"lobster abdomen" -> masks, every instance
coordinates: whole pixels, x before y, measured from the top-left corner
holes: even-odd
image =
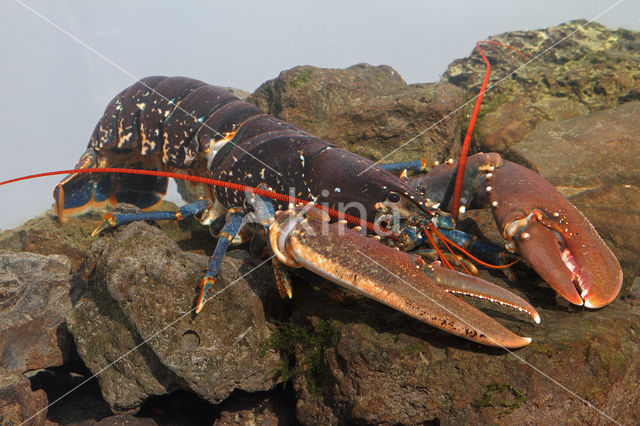
[[[144,78],[121,92],[109,103],[92,134],[87,149],[78,162],[75,168],[116,167],[171,171],[178,169],[192,169],[191,173],[207,177],[206,161],[195,162],[200,150],[199,139],[208,147],[210,139],[220,139],[224,133],[231,131],[238,117],[247,117],[262,113],[259,109],[240,100],[228,91],[190,78],[157,76]],[[59,216],[82,213],[88,209],[108,203],[114,205],[120,202],[132,203],[143,209],[156,205],[166,193],[168,182],[166,178],[146,176],[104,175],[73,174],[66,177],[53,191]],[[240,104],[235,109],[233,104]]]
[[[417,192],[388,172],[376,167],[369,161],[264,113],[256,107],[241,100],[225,89],[184,77],[148,77],[123,90],[110,102],[93,133],[86,151],[77,164],[76,168],[117,167],[170,171],[186,170],[191,174],[253,186],[266,185],[276,192],[288,194],[292,192],[299,198],[328,203],[333,209],[356,200],[366,209],[348,212],[372,221],[376,211],[375,206],[390,190],[419,197]],[[166,192],[167,179],[161,177],[73,174],[65,178],[54,191],[59,216],[78,213],[100,204],[126,202],[144,209],[157,204]],[[209,194],[226,207],[242,206],[245,194],[223,188],[217,188]]]

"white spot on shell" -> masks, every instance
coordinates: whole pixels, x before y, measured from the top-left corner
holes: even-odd
[[[491,192],[493,188],[491,186],[487,186],[486,188],[486,192]]]
[[[521,234],[521,238],[522,240],[526,240],[530,239],[531,235],[527,232],[525,232]]]
[[[207,157],[207,161],[208,169],[210,170],[215,156],[229,140],[227,139],[221,139],[217,141],[212,139],[209,144],[209,148],[206,155]]]
[[[498,202],[497,201],[493,201],[492,204],[493,207],[497,207],[498,206]]]

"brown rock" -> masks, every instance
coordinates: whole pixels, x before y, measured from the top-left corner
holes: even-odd
[[[513,352],[484,347],[448,335],[367,300],[360,300],[337,303],[316,292],[297,299],[297,312],[314,323],[321,321],[335,321],[340,337],[336,346],[325,351],[322,366],[328,375],[321,384],[319,393],[314,393],[305,375],[299,375],[294,381],[299,400],[296,411],[297,419],[304,424],[390,423],[413,424],[434,421],[444,424],[482,424],[496,422],[507,424],[554,424],[559,417],[565,422],[605,423],[609,421],[598,410],[624,424],[636,424],[640,418],[633,405],[638,399],[636,382],[640,376],[638,361],[640,342],[636,331],[640,325],[640,317],[619,300],[599,311],[574,310],[562,302],[558,305],[549,289],[535,281],[522,288],[527,295],[544,293],[553,297],[531,296],[542,318],[542,325],[534,325],[511,314],[499,313],[492,307],[489,313],[511,329],[535,339],[529,346]],[[296,362],[306,354],[298,353]]]
[[[118,426],[122,425],[141,426],[154,426],[159,424],[154,419],[146,418],[138,418],[133,416],[129,414],[117,414],[119,415],[111,416],[107,417],[98,421],[94,420],[88,420],[77,423],[75,423],[75,426]]]
[[[0,367],[0,424],[5,425],[17,425],[26,422],[27,425],[39,425],[44,424],[47,411],[47,398],[45,392],[41,390],[33,392],[31,389],[29,380],[21,374],[12,373]]]
[[[478,125],[476,135],[479,150],[487,152],[504,152],[511,146],[523,140],[528,133],[533,130],[538,123],[544,120],[564,120],[585,114],[589,111],[583,104],[564,98],[542,97],[534,102],[528,96],[519,96],[514,99],[501,105],[495,110],[485,115]]]
[[[96,212],[90,213],[61,224],[51,211],[36,218],[30,220],[16,229],[0,232],[0,248],[9,250],[30,252],[45,255],[54,254],[61,254],[66,256],[70,259],[74,272],[78,271],[83,261],[87,251],[94,239],[90,233],[101,220],[101,214]]]
[[[524,53],[525,59],[508,49],[497,46],[482,46],[493,67],[489,86],[499,82],[486,93],[483,108],[485,114],[520,95],[564,98],[584,104],[590,111],[611,107],[640,97],[639,62],[640,33],[623,29],[609,29],[595,22],[588,23],[583,19],[540,30],[507,32],[490,38],[518,49]],[[485,65],[479,53],[457,60],[450,64],[442,79],[464,89],[468,97],[477,96],[485,70]]]
[[[269,295],[276,297],[270,268],[260,268],[241,278],[259,265],[258,261],[242,251],[227,253],[218,284],[219,291],[230,286],[207,303],[205,309],[195,318],[191,315],[197,284],[208,263],[207,257],[180,251],[179,246],[157,228],[138,222],[118,230],[98,240],[93,246],[87,261],[89,294],[76,305],[68,324],[78,347],[78,351],[88,367],[95,373],[100,372],[98,378],[104,398],[115,412],[138,407],[147,396],[164,394],[176,389],[189,390],[212,402],[220,402],[236,388],[250,392],[270,389],[276,382],[277,354],[270,350],[261,358],[262,343],[272,328],[265,318],[263,303],[268,307]]]
[[[60,255],[44,256],[28,253],[17,253],[0,250],[0,367],[10,372],[20,373],[41,368],[61,365],[69,351],[69,342],[63,322],[71,307],[69,295],[71,285],[71,266],[68,259]]]
[[[460,148],[460,116],[456,112],[462,101],[460,91],[448,84],[421,84],[407,85],[395,70],[387,66],[375,67],[360,63],[346,69],[323,69],[310,66],[297,67],[282,72],[278,78],[264,83],[248,100],[267,112],[293,124],[313,134],[370,159],[379,159],[386,156],[384,162],[415,160],[425,157],[431,161],[440,160],[456,156]],[[393,151],[402,146],[401,150]]]
[[[565,120],[587,112],[610,108],[635,99],[640,99],[640,33],[621,29],[609,29],[597,23],[579,20],[544,29],[529,31],[516,31],[502,34],[489,38],[519,49],[524,53],[525,59],[510,50],[498,46],[486,45],[482,47],[493,67],[488,90],[485,95],[475,136],[479,150],[501,152],[513,144],[518,142],[542,120]],[[471,56],[454,61],[441,79],[465,90],[465,99],[475,98],[478,94],[485,70],[485,65],[480,55],[474,52]],[[470,113],[474,105],[471,101],[464,109],[465,115]]]
[[[271,395],[255,394],[251,395],[243,394],[244,395],[232,397],[220,405],[221,413],[219,418],[214,421],[213,425],[245,425],[249,424],[258,425],[271,425],[275,426],[283,424],[293,424],[295,418],[287,405],[281,398],[276,395]]]
[[[70,259],[74,272],[79,272],[90,246],[97,239],[90,235],[98,224],[102,222],[104,211],[93,211],[78,217],[68,218],[64,223],[60,223],[52,210],[38,217],[37,217],[14,229],[0,232],[0,249],[31,252],[45,255],[56,254],[64,255]],[[198,253],[205,254],[204,246],[211,241],[211,236],[206,228],[191,221],[178,222],[172,221],[161,221],[156,224],[173,238],[178,241],[181,248]],[[178,207],[172,203],[164,201],[158,206],[159,210],[175,211]]]

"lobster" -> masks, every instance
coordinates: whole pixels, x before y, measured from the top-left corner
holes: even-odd
[[[269,115],[221,88],[184,77],[148,77],[123,90],[109,103],[74,171],[54,188],[55,209],[60,219],[106,204],[131,203],[144,210],[136,213],[108,214],[93,234],[136,220],[178,219],[193,216],[219,236],[209,267],[201,281],[195,312],[203,307],[215,283],[223,256],[233,241],[251,239],[252,245],[263,240],[275,255],[273,262],[279,293],[291,297],[292,291],[286,268],[304,268],[438,328],[485,345],[515,348],[527,345],[532,339],[517,335],[456,296],[463,293],[523,311],[539,323],[539,315],[526,300],[492,283],[442,266],[439,260],[428,263],[410,251],[432,245],[444,264],[450,264],[437,247],[436,238],[469,254],[501,265],[504,251],[454,229],[454,218],[446,212],[457,211],[454,182],[462,182],[460,201],[462,208],[478,208],[489,204],[509,249],[520,253],[540,276],[571,303],[597,309],[611,302],[621,289],[622,273],[618,261],[587,219],[550,184],[530,170],[507,161],[494,152],[469,156],[464,180],[456,180],[457,162],[451,161],[435,167],[427,174],[412,180],[392,174],[389,170],[407,167],[424,170],[422,162],[380,166]],[[237,185],[206,187],[204,196],[172,212],[147,211],[165,196],[168,182],[165,172],[177,172]],[[109,166],[157,171],[156,175],[127,175],[84,173]],[[264,197],[274,193],[290,195],[275,201]]]

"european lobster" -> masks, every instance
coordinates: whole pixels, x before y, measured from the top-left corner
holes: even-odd
[[[200,282],[196,313],[203,307],[214,284],[226,250],[234,239],[249,235],[244,231],[252,226],[252,245],[263,240],[275,254],[273,263],[279,292],[290,297],[293,291],[284,266],[306,269],[434,326],[485,345],[515,348],[527,345],[532,339],[518,336],[453,294],[465,294],[523,310],[539,323],[539,315],[529,303],[509,291],[481,279],[442,267],[438,260],[427,264],[420,255],[406,252],[430,245],[444,264],[451,266],[436,244],[436,239],[473,257],[480,256],[494,264],[503,264],[503,250],[454,229],[458,209],[477,208],[489,205],[510,251],[518,251],[541,277],[569,302],[591,308],[603,307],[617,297],[623,277],[618,261],[586,218],[550,184],[530,170],[502,159],[498,153],[476,154],[465,164],[468,142],[490,72],[487,60],[487,71],[463,147],[460,164],[451,160],[435,167],[424,176],[411,180],[388,171],[407,167],[420,172],[426,168],[421,161],[380,166],[266,114],[223,89],[184,77],[148,77],[123,90],[109,103],[74,171],[54,188],[55,209],[60,220],[104,204],[130,203],[146,210],[160,202],[167,189],[168,176],[215,181],[216,187],[207,186],[203,197],[172,212],[146,211],[128,214],[108,214],[94,233],[132,221],[158,219],[180,220],[191,215],[219,235],[209,268]],[[117,170],[128,175],[93,173]],[[189,175],[172,176],[182,170]]]
[[[439,239],[500,264],[500,250],[453,229],[453,220],[447,213],[455,203],[452,193],[458,162],[451,161],[436,167],[426,175],[412,181],[397,176],[367,160],[264,113],[225,90],[185,77],[148,77],[121,92],[108,105],[75,169],[87,171],[107,167],[164,171],[185,171],[189,174],[263,189],[261,195],[273,192],[292,196],[278,201],[224,187],[207,187],[208,199],[197,200],[173,212],[148,212],[108,215],[93,233],[136,220],[195,218],[217,230],[219,238],[209,269],[201,281],[196,312],[201,310],[213,286],[225,251],[243,228],[256,223],[254,237],[266,239],[277,260],[273,262],[280,292],[291,296],[291,287],[282,264],[295,268],[304,267],[340,285],[350,288],[418,319],[462,337],[487,345],[515,348],[528,344],[531,339],[518,336],[453,294],[477,296],[524,311],[540,322],[535,309],[523,299],[484,280],[441,267],[438,261],[426,264],[420,256],[406,252]],[[616,258],[586,218],[548,183],[532,171],[502,159],[497,153],[470,156],[462,189],[461,205],[471,209],[489,204],[509,248],[517,250],[552,287],[570,302],[595,309],[611,302],[621,289],[622,273]],[[69,174],[53,191],[59,219],[102,204],[132,203],[145,210],[158,203],[167,190],[167,177],[79,173]],[[332,223],[327,211],[360,226],[349,228],[343,219]],[[313,201],[317,207],[291,205],[286,200]]]

